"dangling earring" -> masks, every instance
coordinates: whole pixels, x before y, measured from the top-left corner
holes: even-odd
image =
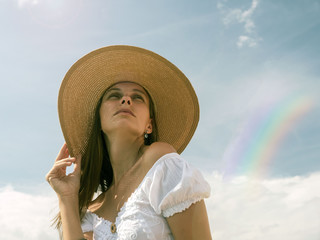
[[[146,133],[145,132],[144,138],[147,139],[148,139],[148,136],[150,136]]]

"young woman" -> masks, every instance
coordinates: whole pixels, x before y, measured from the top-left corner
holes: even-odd
[[[92,239],[100,240],[107,239],[211,239],[206,209],[203,199],[210,196],[210,187],[198,170],[192,167],[179,155],[188,144],[196,128],[199,117],[199,109],[196,95],[189,81],[178,68],[165,59],[150,51],[132,46],[110,46],[93,51],[76,62],[67,73],[60,88],[58,104],[60,122],[66,142],[61,149],[53,167],[45,177],[56,192],[59,200],[60,213],[57,218],[57,227],[62,226],[63,238],[67,240]],[[66,176],[66,168],[74,163],[74,171]],[[98,196],[93,200],[95,192]]]

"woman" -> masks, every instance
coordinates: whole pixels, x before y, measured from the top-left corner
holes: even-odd
[[[60,151],[53,167],[45,177],[56,192],[59,200],[60,213],[57,218],[57,227],[62,226],[63,238],[67,240],[72,239],[187,239],[211,239],[207,214],[203,199],[210,196],[210,188],[199,171],[190,166],[179,155],[188,144],[196,128],[199,117],[199,108],[196,95],[189,81],[178,68],[162,57],[145,49],[129,46],[110,46],[93,51],[76,62],[67,73],[60,88],[58,103],[60,123],[66,142]],[[74,165],[74,171],[66,176],[66,167]],[[98,196],[93,200],[95,192]]]

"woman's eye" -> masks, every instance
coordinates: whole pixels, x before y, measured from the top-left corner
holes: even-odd
[[[122,96],[121,95],[117,93],[113,93],[111,94],[106,98],[109,99],[118,99]]]
[[[131,98],[135,99],[139,99],[138,100],[144,101],[143,97],[140,95],[135,95]]]

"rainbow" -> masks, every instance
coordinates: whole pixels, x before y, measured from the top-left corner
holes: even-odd
[[[227,150],[224,156],[224,171],[227,176],[238,174],[243,175],[248,175],[258,177],[265,177],[268,173],[268,171],[276,153],[279,151],[281,144],[286,138],[288,134],[309,111],[313,108],[314,104],[313,99],[307,96],[290,96],[261,108],[255,112],[243,126],[240,132]]]

